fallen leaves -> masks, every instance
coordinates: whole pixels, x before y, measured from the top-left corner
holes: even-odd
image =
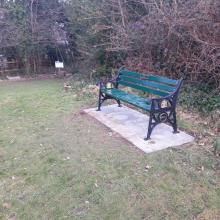
[[[113,134],[114,133],[110,132],[108,134],[111,138]]]
[[[146,165],[145,167],[145,171],[149,171],[152,167],[150,165]]]
[[[10,204],[6,202],[4,203],[2,204],[4,205],[2,205],[4,209],[10,209],[11,208],[11,204]]]
[[[198,215],[195,219],[198,220],[215,220],[220,219],[220,210],[218,209],[213,210],[211,209],[205,209],[203,212]]]
[[[201,166],[200,166],[196,169],[198,169],[198,172],[204,172],[205,169],[203,165]]]
[[[70,160],[70,157],[68,155],[65,159],[64,157],[64,161],[66,161]]]

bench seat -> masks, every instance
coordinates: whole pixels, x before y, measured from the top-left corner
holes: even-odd
[[[158,124],[163,123],[168,123],[172,125],[174,133],[178,133],[177,127],[176,114],[176,105],[177,99],[182,82],[182,79],[178,80],[172,79],[166,77],[149,74],[145,74],[134,72],[121,68],[115,78],[112,79],[105,82],[100,82],[99,98],[98,105],[98,111],[101,111],[101,106],[104,101],[108,99],[114,99],[121,107],[121,101],[125,102],[150,113],[148,125],[147,137],[144,139],[146,140],[150,139],[151,134],[153,130]],[[150,97],[148,98],[141,97],[135,94],[127,93],[122,89],[127,87],[133,90],[140,91],[151,95],[153,98]]]
[[[151,100],[143,98],[133,94],[126,93],[125,91],[113,88],[111,89],[102,89],[102,92],[107,95],[116,99],[119,100],[123,101],[127,103],[135,106],[149,112],[151,108]]]

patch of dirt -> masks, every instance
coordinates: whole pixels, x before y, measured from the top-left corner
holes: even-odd
[[[220,218],[220,209],[216,210],[212,210],[206,209],[196,217],[196,220],[219,220]]]
[[[187,122],[188,121],[197,126],[198,127],[203,128],[212,136],[214,136],[218,134],[218,129],[216,126],[218,122],[219,115],[220,113],[216,112],[213,116],[211,113],[208,117],[202,116],[199,113],[187,111],[179,108],[178,113],[182,119],[183,119]],[[191,129],[193,130],[197,130],[196,127],[194,128]]]
[[[70,78],[71,76],[72,78],[72,74],[66,73],[65,75],[61,77],[56,74],[39,74],[33,77],[34,76],[19,76],[11,77],[7,76],[7,79],[3,79],[5,80],[0,79],[0,83],[9,82],[15,82],[35,80],[41,80],[58,79],[63,79],[65,80]]]

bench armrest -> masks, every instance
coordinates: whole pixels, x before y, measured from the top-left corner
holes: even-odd
[[[163,107],[162,104],[164,102],[168,104],[166,105],[170,105],[169,106],[173,104],[171,103],[169,98],[171,97],[169,96],[165,96],[167,97],[159,98],[152,98],[151,101],[151,111],[155,111],[159,110],[163,108],[168,108],[168,106]]]
[[[101,87],[99,88],[106,88],[107,83],[112,83],[116,89],[118,86],[117,79],[118,81],[119,75],[121,70],[125,68],[123,67],[121,67],[118,71],[116,75],[116,76],[111,79],[103,81],[101,81],[97,84]]]
[[[167,102],[169,106],[168,106],[163,109],[166,109],[175,108],[176,106],[178,96],[182,83],[183,79],[181,78],[179,81],[179,82],[177,86],[176,91],[175,91],[169,95],[168,95],[164,97],[159,98],[155,98],[151,99],[151,109],[154,110],[159,110],[163,108],[162,106],[161,108],[162,102]]]
[[[114,87],[116,87],[117,81],[116,79],[109,79],[111,80],[100,81],[98,84],[101,89],[106,88],[108,87],[106,87],[108,83],[110,83],[114,85]]]

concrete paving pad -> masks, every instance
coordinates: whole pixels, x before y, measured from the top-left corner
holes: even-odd
[[[164,149],[170,147],[182,145],[190,142],[194,141],[194,137],[191,136],[181,131],[177,134],[173,134],[173,130],[171,126],[164,124],[160,124],[154,129],[150,140],[146,141],[144,139],[147,133],[148,122],[149,118],[148,116],[125,106],[119,107],[116,105],[110,105],[106,106],[103,106],[101,111],[96,111],[97,108],[88,109],[84,111],[114,131],[118,133],[123,137],[140,149],[145,152],[148,153]]]

